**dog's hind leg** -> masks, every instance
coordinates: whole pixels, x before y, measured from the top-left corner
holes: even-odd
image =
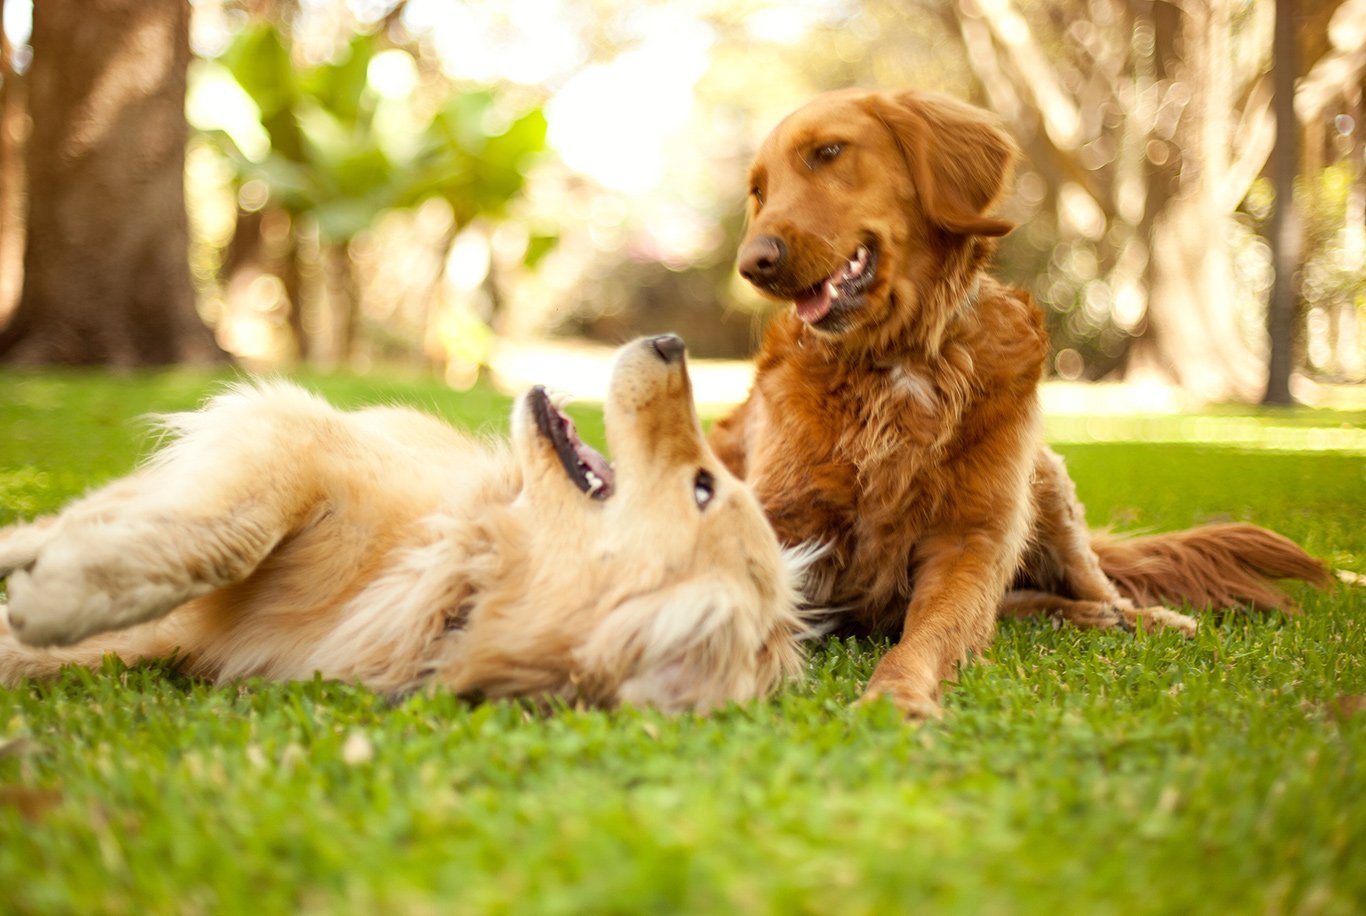
[[[1132,629],[1123,616],[1119,614],[1114,604],[1106,601],[1072,599],[1053,593],[1029,589],[1016,589],[1006,593],[998,608],[998,617],[1046,616],[1062,620],[1082,628],[1108,629],[1117,627]]]
[[[1193,618],[1162,606],[1139,608],[1122,595],[1104,571],[1092,544],[1083,509],[1062,458],[1045,446],[1037,456],[1032,483],[1035,516],[1034,545],[1027,560],[1026,579],[1043,588],[1065,593],[1069,597],[1026,590],[1009,608],[1010,594],[1001,609],[1001,615],[1046,612],[1086,627],[1105,626],[1104,619],[1108,614],[1111,626],[1132,630],[1141,622],[1146,629],[1170,627],[1192,636],[1197,626]],[[1046,596],[1050,601],[1041,602],[1039,596]]]
[[[1028,589],[1016,589],[1006,593],[998,608],[998,617],[1048,616],[1059,619],[1078,627],[1104,629],[1119,628],[1133,633],[1140,621],[1146,632],[1162,628],[1173,628],[1188,636],[1194,635],[1197,623],[1192,617],[1161,607],[1134,608],[1123,598],[1117,605],[1108,601],[1073,599],[1052,593]]]
[[[246,578],[312,507],[290,478],[289,455],[307,447],[308,422],[281,425],[274,409],[278,398],[254,389],[221,396],[203,411],[170,419],[181,436],[143,469],[87,496],[41,526],[21,526],[0,534],[0,553],[8,579],[8,624],[19,641],[34,646],[71,645],[95,633],[127,627],[162,616],[186,601]]]
[[[114,655],[130,665],[140,661],[184,655],[191,658],[198,648],[193,621],[180,620],[175,614],[163,620],[147,623],[119,632],[95,636],[76,645],[64,648],[37,648],[20,643],[7,625],[5,605],[0,604],[0,686],[14,686],[27,679],[52,677],[67,665],[98,668],[106,655]]]

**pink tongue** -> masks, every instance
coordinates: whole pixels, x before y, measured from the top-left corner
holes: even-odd
[[[558,411],[565,425],[567,434],[578,458],[595,474],[601,479],[609,484],[613,483],[614,475],[611,467],[604,457],[582,442],[579,437],[573,420],[565,413]]]
[[[830,312],[833,301],[829,291],[831,285],[827,282],[823,282],[809,294],[800,296],[793,300],[799,318],[808,324],[812,324],[821,320]]]
[[[585,446],[576,450],[578,457],[601,479],[610,485],[614,478],[613,470],[603,457],[595,451]]]

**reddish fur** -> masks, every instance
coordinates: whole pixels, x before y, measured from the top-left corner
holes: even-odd
[[[1102,562],[1139,603],[1204,597],[1204,592],[1160,588],[1156,581],[1195,552],[1203,559],[1180,567],[1226,582],[1212,603],[1233,598],[1267,604],[1264,576],[1294,575],[1319,582],[1323,569],[1282,537],[1244,525],[1234,540],[1227,529],[1101,546],[1100,560],[1091,549],[1080,505],[1062,463],[1041,441],[1037,390],[1048,346],[1040,311],[1026,293],[1003,286],[985,272],[997,237],[1011,227],[987,214],[1006,185],[1016,146],[985,113],[952,100],[919,94],[845,91],[822,95],[783,121],[765,141],[752,166],[747,246],[776,237],[787,251],[781,272],[763,281],[768,295],[789,300],[831,275],[871,238],[879,251],[878,271],[861,304],[825,330],[807,325],[789,308],[770,323],[757,358],[756,383],[747,401],[714,428],[710,443],[724,463],[751,483],[783,542],[822,542],[830,547],[809,576],[815,603],[847,610],[843,618],[860,629],[901,635],[872,677],[868,695],[889,695],[909,716],[934,715],[941,684],[966,657],[990,643],[997,613],[1056,613],[1083,626],[1113,626],[1145,620],[1190,632],[1194,621],[1163,608],[1134,608],[1102,571]],[[811,152],[838,143],[837,157],[817,163]],[[1035,587],[1002,603],[1011,585]]]
[[[1142,604],[1185,603],[1193,606],[1220,609],[1249,604],[1262,609],[1294,610],[1291,600],[1274,582],[1278,579],[1300,579],[1324,588],[1331,580],[1323,564],[1303,552],[1294,542],[1272,531],[1249,524],[1225,524],[1129,539],[1122,539],[1096,534],[1091,541],[1105,572],[1123,594]]]

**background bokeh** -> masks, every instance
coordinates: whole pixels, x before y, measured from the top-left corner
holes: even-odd
[[[1049,371],[1061,379],[1156,379],[1209,399],[1257,399],[1266,385],[1266,317],[1274,276],[1269,222],[1277,198],[1268,167],[1278,138],[1271,91],[1278,68],[1294,71],[1298,153],[1292,341],[1301,397],[1320,384],[1360,382],[1366,370],[1363,324],[1366,181],[1361,134],[1366,2],[1297,3],[1293,58],[1273,56],[1274,2],[1214,0],[1177,4],[1120,0],[729,0],[629,3],[612,0],[516,0],[495,4],[421,0],[197,0],[191,5],[185,179],[190,261],[200,315],[226,351],[256,366],[306,361],[326,368],[429,367],[459,386],[473,384],[505,342],[581,337],[612,345],[640,333],[677,330],[698,356],[741,358],[751,351],[767,308],[733,273],[748,156],[777,119],[816,92],[834,87],[923,88],[963,97],[998,112],[1026,153],[1004,213],[1021,225],[1000,247],[998,272],[1031,291],[1046,308],[1054,344]],[[0,244],[0,321],[20,301],[25,203],[21,149],[29,132],[22,88],[33,59],[31,0],[3,0],[5,48]]]

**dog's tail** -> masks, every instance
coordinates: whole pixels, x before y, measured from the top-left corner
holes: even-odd
[[[1294,611],[1294,603],[1276,582],[1281,579],[1299,579],[1322,588],[1332,580],[1326,567],[1288,538],[1253,524],[1238,523],[1209,525],[1183,531],[1129,538],[1100,533],[1091,536],[1103,570],[1123,595],[1141,606],[1162,604],[1227,609],[1250,605],[1260,609]]]

